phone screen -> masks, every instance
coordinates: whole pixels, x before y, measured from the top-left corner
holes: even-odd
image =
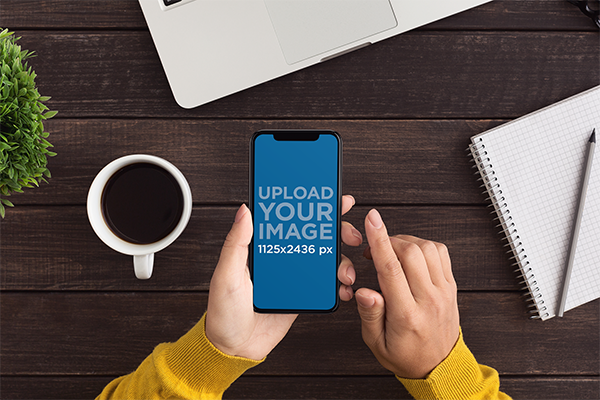
[[[251,150],[250,202],[253,215],[254,231],[250,254],[250,267],[253,283],[254,307],[257,312],[332,312],[338,307],[338,288],[337,271],[339,260],[341,189],[341,140],[338,134],[332,131],[259,131],[252,137]]]

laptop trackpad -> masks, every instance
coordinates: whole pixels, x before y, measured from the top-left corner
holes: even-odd
[[[390,4],[388,0],[264,0],[287,63],[292,64],[360,40],[395,27],[397,22]]]

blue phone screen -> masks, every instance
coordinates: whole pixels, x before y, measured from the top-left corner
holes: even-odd
[[[276,140],[272,133],[261,133],[254,140],[253,207],[254,228],[252,269],[255,307],[261,310],[289,310],[326,311],[337,307],[338,227],[338,197],[339,139],[335,134],[320,133],[317,140]]]

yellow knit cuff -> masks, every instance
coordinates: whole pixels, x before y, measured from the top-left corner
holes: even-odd
[[[170,345],[164,352],[157,348],[154,353],[163,353],[157,356],[163,359],[156,362],[166,364],[166,368],[161,368],[164,380],[172,382],[178,387],[170,387],[175,393],[188,394],[203,394],[204,398],[220,398],[225,390],[240,376],[248,369],[261,363],[265,359],[258,361],[225,354],[212,345],[205,335],[205,323],[206,313],[201,320],[187,333],[176,342]]]
[[[409,379],[397,377],[415,399],[482,399],[497,398],[499,387],[499,379],[498,374],[494,369],[478,364],[475,358],[465,344],[461,330],[457,343],[446,359],[441,363],[424,379]]]

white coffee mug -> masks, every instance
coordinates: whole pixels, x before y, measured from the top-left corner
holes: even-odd
[[[117,251],[134,257],[134,271],[137,279],[146,279],[150,278],[153,270],[154,254],[169,246],[184,230],[190,218],[192,207],[192,199],[190,187],[183,174],[171,163],[161,158],[151,155],[135,154],[119,158],[106,165],[98,174],[92,183],[88,193],[87,202],[87,211],[89,220],[94,231],[105,244]],[[179,221],[175,227],[168,235],[157,241],[149,244],[137,244],[126,241],[117,236],[109,227],[103,215],[102,206],[102,199],[105,187],[112,176],[126,166],[139,163],[147,163],[157,165],[171,174],[177,182],[183,195],[183,210]]]

